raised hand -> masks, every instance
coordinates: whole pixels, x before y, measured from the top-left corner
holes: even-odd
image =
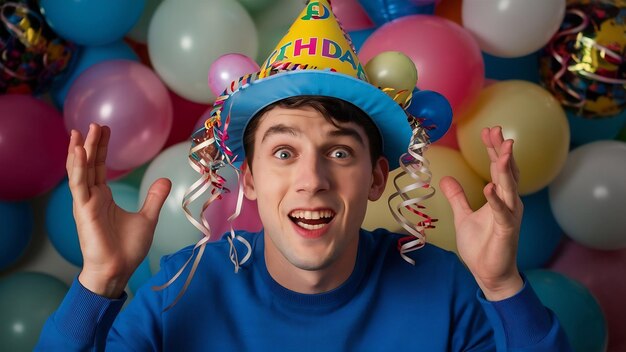
[[[486,185],[483,191],[488,202],[475,212],[470,207],[463,189],[455,179],[449,176],[441,179],[440,187],[448,200],[453,210],[457,244],[459,254],[472,273],[488,300],[499,300],[510,297],[519,291],[523,284],[516,263],[516,257],[523,207],[518,191],[519,172],[513,157],[513,140],[504,140],[500,127],[483,129],[481,136],[490,159],[491,182]]]
[[[81,284],[93,292],[106,297],[116,298],[120,296],[132,274],[146,256],[151,245],[159,214],[171,188],[171,182],[166,179],[159,179],[151,185],[141,210],[135,214],[125,211],[114,202],[110,188],[106,185],[106,172],[105,163],[110,135],[110,128],[91,124],[85,141],[79,131],[72,130],[66,165],[69,178],[69,184],[73,199],[73,212],[77,227],[83,259],[83,267],[79,277]]]

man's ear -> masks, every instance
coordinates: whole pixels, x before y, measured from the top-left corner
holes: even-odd
[[[371,201],[375,201],[379,199],[382,195],[386,186],[387,181],[389,173],[389,164],[387,159],[381,156],[378,159],[374,165],[372,172],[372,183],[370,187],[368,198]]]
[[[245,159],[241,166],[242,179],[243,185],[244,194],[248,200],[255,200],[257,199],[252,172],[247,159]]]

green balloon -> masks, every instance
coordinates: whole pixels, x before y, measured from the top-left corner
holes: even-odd
[[[394,51],[386,51],[377,55],[368,61],[364,69],[370,81],[370,83],[381,88],[393,88],[397,91],[407,91],[403,96],[406,97],[411,94],[416,85],[418,77],[417,71],[411,58],[400,52]]]
[[[150,163],[148,162],[136,168],[131,172],[118,180],[117,182],[126,184],[134,187],[138,189],[140,188],[141,182],[146,171]]]
[[[61,281],[47,274],[31,272],[19,272],[0,279],[0,343],[2,350],[16,352],[33,350],[39,338],[43,325],[48,318],[57,308],[67,292],[68,286]]]

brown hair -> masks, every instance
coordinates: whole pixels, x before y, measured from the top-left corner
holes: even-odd
[[[338,127],[337,122],[345,123],[348,122],[353,122],[363,127],[368,140],[372,165],[374,165],[378,159],[382,154],[382,138],[378,129],[372,120],[361,109],[350,103],[343,100],[331,97],[319,96],[296,96],[287,98],[271,104],[260,110],[250,121],[245,130],[243,140],[245,154],[250,167],[251,167],[254,151],[254,135],[258,127],[262,116],[269,111],[276,107],[291,109],[296,109],[304,107],[310,107],[314,109],[325,117],[327,121]]]

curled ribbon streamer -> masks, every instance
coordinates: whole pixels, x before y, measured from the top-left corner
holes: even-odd
[[[394,218],[410,235],[399,240],[398,247],[402,258],[410,264],[415,265],[415,261],[405,254],[421,248],[425,245],[426,241],[425,229],[435,227],[431,224],[436,221],[421,211],[424,207],[418,204],[434,195],[435,191],[430,185],[432,174],[428,168],[429,162],[423,155],[429,144],[428,136],[425,128],[420,125],[417,121],[414,121],[414,126],[410,144],[406,153],[399,158],[399,163],[402,170],[394,179],[393,183],[396,190],[388,199],[388,206]],[[403,209],[407,209],[424,218],[425,220],[414,223],[410,222],[402,212]],[[399,180],[406,175],[408,175],[416,181],[404,187],[399,187]],[[415,197],[410,196],[408,192],[425,189],[427,193],[423,196]],[[396,197],[400,197],[402,201],[394,207],[392,203]]]

